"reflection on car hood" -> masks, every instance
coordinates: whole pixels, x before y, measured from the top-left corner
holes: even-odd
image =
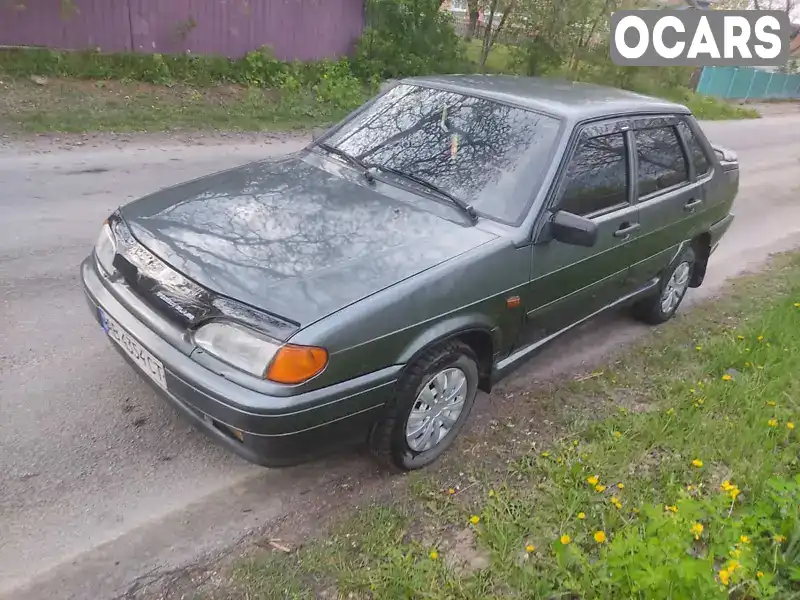
[[[459,225],[408,204],[402,203],[314,166],[295,155],[278,160],[258,162],[166,189],[126,205],[120,210],[136,239],[168,264],[209,289],[305,325],[365,297],[486,242],[495,236],[478,228]]]

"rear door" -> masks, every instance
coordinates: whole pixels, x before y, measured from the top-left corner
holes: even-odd
[[[525,303],[527,316],[523,344],[534,342],[553,334],[599,310],[626,293],[628,269],[632,261],[632,246],[638,235],[639,223],[638,210],[632,200],[631,177],[632,159],[629,149],[629,123],[625,120],[585,126],[577,135],[548,206],[540,218],[540,223],[546,223],[554,212],[561,210],[589,218],[597,224],[599,232],[597,245],[589,248],[565,244],[545,236],[533,245],[531,280],[527,289]]]
[[[704,184],[711,175],[710,166],[701,149],[695,146],[697,142],[685,120],[677,116],[637,118],[633,123],[635,190],[641,228],[635,247],[636,261],[630,272],[631,282],[642,287],[661,274],[675,256],[683,242],[692,239],[698,231],[705,202]]]

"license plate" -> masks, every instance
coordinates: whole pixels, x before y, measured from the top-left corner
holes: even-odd
[[[167,386],[163,364],[156,358],[101,309],[98,309],[101,325],[111,339],[122,348],[129,357],[140,367],[142,371],[159,385],[162,389],[167,390]]]

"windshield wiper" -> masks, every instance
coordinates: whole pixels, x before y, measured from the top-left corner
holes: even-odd
[[[365,163],[367,167],[391,173],[402,178],[412,181],[429,190],[446,198],[465,213],[473,222],[477,221],[478,217],[477,213],[471,205],[463,200],[451,194],[435,184],[417,176],[388,166],[372,163]]]
[[[316,144],[317,146],[330,153],[340,157],[353,166],[359,169],[365,177],[370,184],[374,181],[374,177],[370,171],[370,166],[367,165],[359,159],[338,148],[324,142]]]

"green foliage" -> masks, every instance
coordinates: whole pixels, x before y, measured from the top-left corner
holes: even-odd
[[[766,482],[766,493],[741,514],[731,518],[731,499],[723,492],[708,496],[685,495],[668,511],[664,506],[650,504],[643,506],[637,519],[627,521],[614,535],[610,542],[602,546],[590,538],[585,544],[557,545],[558,567],[550,576],[584,599],[612,597],[664,599],[671,598],[727,598],[731,587],[736,587],[745,598],[774,597],[779,585],[785,588],[792,585],[798,543],[786,545],[791,535],[800,542],[800,522],[797,515],[800,502],[800,476],[792,480],[775,476]]]
[[[564,58],[557,44],[543,36],[527,37],[521,44],[513,47],[512,58],[514,66],[527,76],[542,76],[553,72],[562,65]]]
[[[463,41],[455,32],[449,15],[439,9],[439,0],[367,0],[367,27],[358,45],[354,62],[354,71],[360,77],[366,79],[374,77],[389,78],[434,73],[449,73],[461,71],[465,66]]]

